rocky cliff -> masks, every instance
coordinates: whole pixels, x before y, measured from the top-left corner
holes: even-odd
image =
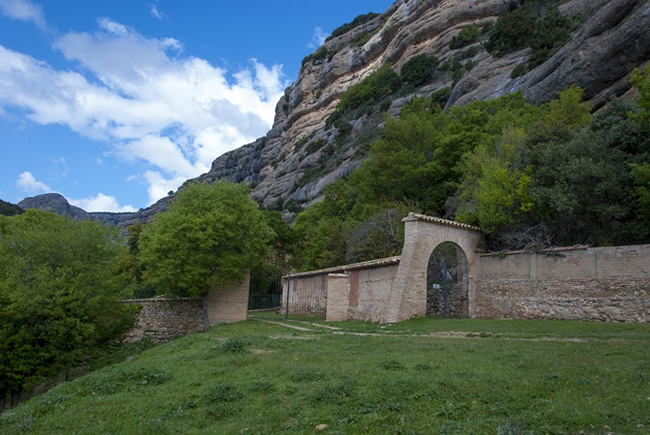
[[[559,5],[560,13],[574,22],[568,41],[549,58],[540,63],[531,63],[532,50],[527,48],[497,57],[485,49],[486,37],[478,37],[467,45],[452,49],[452,40],[462,31],[471,27],[486,29],[494,23],[503,11],[518,8],[523,0],[399,0],[382,14],[370,15],[354,25],[347,25],[304,61],[298,77],[277,104],[274,125],[266,136],[217,158],[208,173],[187,182],[225,180],[250,183],[253,188],[252,197],[264,206],[288,211],[319,199],[325,186],[348,174],[363,161],[371,144],[381,130],[385,112],[393,116],[398,115],[403,105],[416,96],[429,96],[447,88],[446,106],[465,104],[473,100],[493,98],[520,90],[529,102],[537,104],[547,102],[572,83],[580,86],[596,111],[613,96],[621,96],[630,90],[629,77],[635,67],[643,66],[650,57],[650,1],[634,0],[566,0]],[[398,73],[406,62],[421,54],[435,56],[444,64],[458,64],[454,72],[441,70],[420,86],[407,88],[382,104],[382,110],[369,111],[345,120],[343,127],[335,127],[325,121],[333,114],[344,92],[389,62]],[[148,220],[157,212],[165,209],[172,197],[166,197],[146,210],[126,216],[104,216],[103,219],[126,225],[141,220]],[[523,64],[529,65],[519,74],[513,74],[513,70]]]
[[[253,198],[265,206],[289,209],[294,202],[305,203],[318,198],[326,185],[347,174],[363,160],[368,143],[380,129],[384,117],[367,115],[350,122],[353,128],[345,144],[335,146],[337,131],[326,128],[326,120],[334,111],[344,91],[362,80],[386,62],[398,71],[410,59],[421,54],[430,54],[445,62],[467,48],[449,49],[452,38],[471,25],[482,27],[494,22],[505,7],[513,6],[502,0],[400,0],[375,18],[327,41],[316,53],[306,59],[296,81],[286,89],[284,97],[277,103],[275,124],[267,136],[215,159],[210,172],[197,179],[210,182],[219,178],[254,185]],[[650,2],[634,0],[570,0],[561,4],[559,12],[582,22],[573,30],[570,41],[549,59],[519,77],[511,78],[514,67],[529,59],[532,50],[526,49],[498,57],[488,54],[480,40],[475,43],[472,58],[462,60],[475,66],[457,81],[451,74],[439,74],[423,86],[393,100],[387,112],[396,116],[404,103],[416,96],[427,96],[446,87],[452,88],[447,106],[464,104],[474,100],[497,97],[520,90],[529,102],[537,104],[547,102],[570,84],[580,85],[596,110],[614,96],[621,96],[630,89],[629,76],[634,68],[645,64],[650,58]],[[314,143],[326,144],[311,152],[305,152]]]

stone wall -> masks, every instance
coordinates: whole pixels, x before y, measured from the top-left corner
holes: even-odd
[[[534,318],[595,320],[625,322],[650,322],[650,245],[595,248],[582,247],[574,248],[558,248],[542,253],[485,254],[480,256],[479,282],[474,315],[478,317],[530,319]]]
[[[136,304],[142,307],[137,320],[135,328],[127,334],[126,341],[133,342],[145,338],[149,338],[157,342],[162,342],[193,333],[204,331],[203,303],[201,299],[190,299],[172,300],[162,297],[148,299],[137,299],[125,301],[125,303]]]
[[[134,328],[125,338],[126,341],[133,342],[145,338],[149,338],[157,342],[167,341],[185,335],[204,331],[208,328],[220,323],[232,323],[246,320],[248,303],[250,273],[247,273],[243,282],[234,282],[226,286],[212,288],[205,297],[205,299],[195,298],[172,299],[164,297],[159,297],[148,299],[136,299],[124,301],[125,303],[136,304],[142,307]]]

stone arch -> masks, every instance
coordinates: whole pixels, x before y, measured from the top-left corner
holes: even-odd
[[[462,249],[453,242],[443,242],[435,247],[429,257],[426,284],[426,315],[461,317],[468,317],[468,260]]]
[[[468,268],[468,316],[473,317],[476,296],[477,282],[477,266],[478,257],[476,252],[482,244],[483,238],[481,230],[476,227],[447,220],[413,213],[409,213],[408,217],[403,220],[405,227],[405,242],[398,270],[392,288],[389,304],[383,322],[388,323],[394,323],[426,314],[426,290],[427,268],[430,255],[438,245],[444,242],[451,242],[457,245],[467,258]]]

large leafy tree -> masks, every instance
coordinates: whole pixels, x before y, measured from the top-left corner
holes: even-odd
[[[273,232],[254,201],[249,196],[250,190],[247,186],[224,182],[217,182],[212,185],[205,183],[196,183],[186,186],[177,196],[167,211],[159,214],[152,223],[144,228],[140,236],[139,245],[145,268],[145,277],[155,288],[157,293],[184,297],[205,295],[211,287],[222,285],[234,280],[243,280],[246,271],[260,262],[268,251],[268,244],[273,236]]]
[[[8,395],[16,402],[24,388],[56,375],[77,364],[113,339],[118,338],[132,326],[132,319],[127,308],[122,304],[124,281],[117,272],[117,265],[125,250],[116,231],[96,222],[77,222],[40,210],[28,210],[22,215],[11,217],[0,217],[0,356],[0,408]]]

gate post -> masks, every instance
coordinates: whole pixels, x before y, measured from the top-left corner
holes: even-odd
[[[250,271],[246,271],[246,276],[242,282],[233,282],[222,287],[215,287],[209,290],[206,301],[209,326],[211,327],[220,323],[233,323],[247,320],[250,279]]]
[[[326,321],[345,321],[348,317],[349,295],[349,276],[346,274],[329,274],[327,277],[327,292]]]

